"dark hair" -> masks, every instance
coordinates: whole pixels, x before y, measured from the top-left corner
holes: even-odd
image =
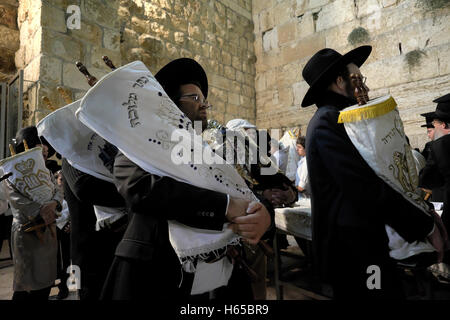
[[[350,80],[350,72],[348,68],[348,65],[344,65],[346,66],[343,66],[334,72],[324,80],[324,88],[328,88],[331,84],[335,82],[338,77],[341,76],[345,81],[349,82]]]
[[[299,144],[303,146],[304,149],[306,145],[306,140],[305,136],[299,136],[296,141],[296,144]]]

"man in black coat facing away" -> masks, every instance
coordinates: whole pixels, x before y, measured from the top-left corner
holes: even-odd
[[[103,291],[103,298],[117,300],[169,300],[175,301],[189,299],[194,278],[192,273],[188,273],[183,270],[178,258],[169,241],[168,220],[174,220],[193,227],[214,230],[222,230],[224,222],[233,220],[234,231],[255,245],[271,224],[271,218],[265,206],[258,206],[246,212],[249,202],[225,194],[200,188],[165,177],[156,176],[145,171],[120,152],[115,158],[114,169],[115,183],[120,194],[124,197],[131,216],[129,224],[124,236],[117,248],[116,255]],[[208,91],[207,77],[202,67],[192,59],[182,58],[173,61],[161,69],[155,76],[168,95],[192,122],[200,120],[206,129],[208,103],[206,99]],[[250,280],[245,272],[235,266],[227,287],[234,287],[234,297],[224,286],[216,292],[218,298],[229,298],[247,300],[252,299]]]
[[[450,93],[432,101],[438,104],[437,105],[436,110],[432,116],[433,120],[432,123],[435,131],[434,134],[430,149],[430,153],[425,168],[421,171],[420,178],[420,184],[435,188],[439,187],[443,187],[444,193],[443,198],[444,206],[442,216],[442,220],[448,232],[450,229],[450,134]],[[450,259],[447,252],[443,262],[450,263]]]
[[[406,200],[375,174],[358,152],[347,135],[343,124],[338,124],[339,111],[357,103],[353,95],[354,89],[349,78],[350,73],[361,74],[359,68],[365,62],[371,51],[371,46],[362,46],[342,55],[334,50],[326,48],[319,51],[309,60],[302,72],[303,77],[310,86],[302,102],[302,108],[316,103],[318,109],[309,123],[306,138],[307,162],[310,179],[311,192],[314,264],[319,269],[323,279],[332,283],[335,299],[403,298],[400,280],[396,273],[395,263],[389,256],[388,239],[385,228],[386,224],[390,226],[408,242],[429,238],[433,241],[440,235],[435,233],[433,217],[428,216]],[[367,283],[373,272],[370,265],[380,269],[381,288],[370,289]]]

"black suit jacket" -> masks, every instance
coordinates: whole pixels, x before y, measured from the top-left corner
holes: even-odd
[[[322,95],[319,107],[309,123],[306,138],[306,155],[312,195],[311,200],[312,210],[313,246],[315,262],[320,269],[322,276],[329,278],[330,274],[336,263],[342,263],[339,259],[337,252],[349,249],[337,247],[337,229],[358,230],[356,234],[363,234],[359,239],[351,239],[363,248],[380,248],[380,251],[388,252],[388,239],[384,228],[385,224],[389,225],[405,239],[410,242],[424,239],[433,227],[433,219],[407,201],[376,175],[361,156],[350,140],[343,125],[337,123],[339,111],[354,103],[340,95],[330,92]]]
[[[168,229],[168,220],[175,220],[192,227],[215,230],[221,230],[226,220],[225,217],[227,205],[227,195],[220,193],[200,188],[180,182],[168,177],[160,177],[146,172],[119,152],[115,159],[114,172],[116,187],[125,200],[131,216],[130,222],[125,234],[116,251],[116,255],[121,257],[156,262],[169,259],[178,267],[179,263],[169,242]]]
[[[450,134],[448,134],[434,141],[431,145],[430,155],[427,160],[426,166],[422,170],[420,174],[420,184],[426,186],[433,187],[431,188],[443,187],[444,193],[443,199],[444,205],[444,209],[442,215],[442,219],[447,230],[450,231],[450,157]]]

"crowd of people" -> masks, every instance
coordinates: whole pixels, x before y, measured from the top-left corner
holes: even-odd
[[[41,147],[45,165],[51,173],[52,197],[42,204],[25,195],[8,177],[3,180],[0,202],[2,239],[10,236],[14,265],[14,300],[47,300],[56,279],[60,279],[58,300],[68,296],[68,266],[78,266],[81,274],[78,290],[80,300],[154,300],[167,299],[201,301],[243,300],[266,299],[267,256],[271,256],[270,245],[275,233],[274,209],[301,202],[310,204],[312,211],[312,263],[322,280],[332,284],[335,299],[387,298],[400,299],[405,298],[395,261],[389,254],[389,240],[385,225],[391,226],[406,242],[428,241],[436,251],[435,263],[443,261],[449,263],[447,230],[450,226],[450,158],[450,94],[437,99],[436,111],[424,114],[430,141],[417,159],[416,174],[420,174],[419,188],[434,202],[444,202],[442,221],[431,205],[424,211],[415,206],[376,173],[358,151],[338,119],[340,110],[358,104],[350,74],[362,76],[360,68],[371,53],[371,46],[362,46],[343,55],[332,49],[324,49],[317,52],[304,67],[302,75],[310,87],[303,100],[302,108],[316,104],[317,110],[308,125],[306,136],[297,136],[295,143],[298,160],[295,177],[288,178],[283,148],[269,148],[279,144],[268,136],[267,156],[273,155],[279,169],[273,176],[261,175],[264,163],[233,164],[256,198],[252,201],[178,180],[168,175],[151,173],[109,141],[112,181],[107,181],[84,170],[64,156],[58,161],[47,159],[57,155],[52,145],[33,126],[21,129],[12,144],[16,156],[35,147]],[[208,83],[206,74],[202,67],[192,59],[182,58],[170,62],[154,75],[170,99],[189,121],[201,121],[203,131],[209,130],[207,111],[211,106],[208,101]],[[197,229],[219,232],[229,228],[241,240],[190,264],[180,259],[172,243],[171,221]],[[263,150],[256,126],[243,119],[233,119],[220,129],[240,131]],[[381,286],[374,291],[367,286],[367,267],[377,265],[381,273]],[[37,219],[44,220],[30,229],[25,228]],[[301,248],[305,251],[306,241],[297,239]],[[115,213],[106,213],[99,208],[109,208]]]

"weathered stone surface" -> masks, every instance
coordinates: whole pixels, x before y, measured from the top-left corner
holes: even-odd
[[[54,85],[58,85],[62,83],[62,60],[48,56],[43,55],[40,59],[40,70],[39,68],[40,76],[40,81],[50,84]]]
[[[318,15],[317,24],[316,30],[319,31],[327,29],[341,24],[350,21],[355,18],[354,7],[354,2],[351,0],[337,0],[327,5],[323,6],[322,9]]]
[[[81,60],[83,56],[83,50],[84,46],[81,42],[71,37],[49,30],[48,30],[42,34],[42,46],[43,52],[57,56],[67,61],[73,62]]]
[[[17,7],[15,6],[10,5],[6,4],[0,4],[0,25],[6,26],[7,27],[11,29],[17,29]]]
[[[111,70],[107,67],[102,59],[103,56],[108,56],[111,61],[117,66],[121,66],[121,55],[119,51],[117,50],[110,50],[105,48],[97,47],[99,46],[95,46],[91,48],[90,57],[90,64],[95,68],[106,70]]]
[[[119,31],[106,28],[104,28],[103,31],[103,43],[105,48],[110,50],[114,50],[115,51],[120,49],[120,33]]]
[[[90,89],[90,87],[86,80],[86,79],[79,71],[75,64],[76,63],[72,63],[64,62],[63,65],[63,81],[62,85],[72,88],[77,89],[84,90],[86,91]],[[97,74],[92,73],[92,76],[93,75],[98,78]],[[91,70],[90,68],[90,72],[94,72]]]
[[[105,4],[101,1],[95,0],[83,0],[81,7],[81,14],[83,18],[99,24],[105,26],[112,28],[119,28],[119,20],[112,17],[117,17],[117,9],[116,9]]]
[[[9,50],[14,51],[18,50],[19,46],[19,31],[15,29],[12,29],[2,25],[0,25],[0,48],[4,48]]]
[[[81,25],[81,29],[69,29],[67,33],[69,37],[72,37],[76,39],[84,40],[90,42],[94,44],[102,44],[103,32],[102,30],[98,24],[85,21],[82,20]]]
[[[160,53],[163,49],[163,45],[162,40],[158,38],[147,34],[144,34],[139,37],[139,43],[140,47],[147,51],[148,53],[155,54]]]
[[[304,39],[294,44],[282,47],[281,57],[283,64],[287,64],[305,57],[311,56],[315,53],[321,49],[325,48],[325,38],[322,33],[316,36],[312,36]]]

